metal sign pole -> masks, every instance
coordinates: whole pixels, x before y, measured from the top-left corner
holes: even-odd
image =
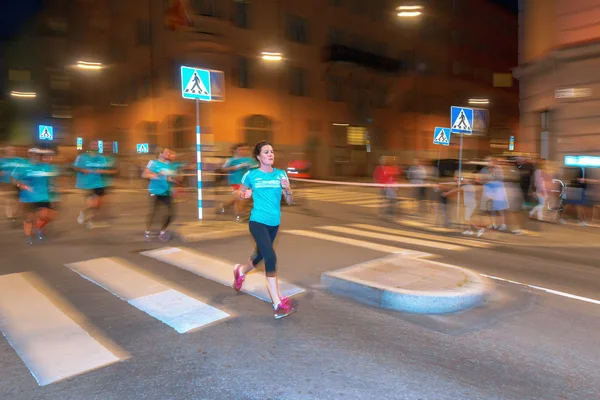
[[[199,101],[200,100],[196,99],[196,126],[197,158],[197,177],[198,199],[198,216],[199,220],[203,220],[202,197],[202,164],[201,141],[200,120],[199,105]]]
[[[463,133],[461,133],[460,136],[459,157],[458,178],[458,182],[457,187],[459,188],[461,187],[462,179],[462,174],[463,142]],[[457,223],[461,222],[460,221],[460,209],[461,193],[462,192],[458,191],[457,204]]]

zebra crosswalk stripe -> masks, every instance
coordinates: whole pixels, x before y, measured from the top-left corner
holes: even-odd
[[[40,386],[46,385],[121,361],[125,356],[125,352],[111,351],[105,345],[110,341],[97,334],[93,338],[89,332],[72,319],[64,310],[73,308],[48,288],[32,274],[17,273],[8,275],[0,276],[0,329],[4,335],[28,368]]]
[[[118,258],[99,258],[65,265],[70,269],[125,301],[142,311],[171,327],[179,333],[185,333],[228,317],[229,314],[182,293],[169,286],[147,276],[135,270],[133,266]]]
[[[233,282],[233,264],[219,259],[202,254],[186,248],[167,247],[159,249],[142,252],[140,254],[166,263],[180,268],[192,273],[225,285],[231,287]],[[246,276],[242,291],[266,302],[271,302],[265,283],[265,276],[261,273],[251,273]],[[279,287],[282,294],[288,298],[299,293],[304,292],[304,289],[279,279]]]

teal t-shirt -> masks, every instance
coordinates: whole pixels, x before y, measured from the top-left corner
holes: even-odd
[[[241,184],[243,176],[249,169],[258,167],[258,162],[251,158],[246,157],[242,157],[238,158],[234,157],[226,161],[226,163],[222,166],[225,168],[242,165],[242,167],[238,169],[228,172],[228,181],[230,185]]]
[[[11,157],[7,158],[0,159],[0,171],[1,173],[0,178],[0,182],[5,183],[11,183],[11,176],[15,169],[24,164],[28,162],[22,158],[16,157]]]
[[[108,170],[116,169],[117,167],[117,161],[116,157],[112,156],[105,156],[106,161],[106,165],[105,169],[110,169]],[[101,175],[102,179],[103,179],[104,187],[107,187],[112,186],[115,178],[115,176],[111,174],[105,174]]]
[[[110,164],[104,155],[85,153],[78,156],[75,161],[74,166],[78,168],[91,170],[91,173],[86,174],[79,172],[77,173],[76,188],[81,189],[92,189],[107,187],[107,181],[102,177],[104,176],[96,171],[110,169]]]
[[[271,226],[280,226],[282,189],[281,182],[282,178],[288,179],[287,175],[284,170],[274,169],[271,173],[264,172],[259,169],[252,169],[243,176],[241,184],[252,190],[253,206],[249,220]]]
[[[148,188],[149,192],[154,195],[165,196],[170,195],[171,193],[172,182],[169,182],[167,178],[172,177],[173,178],[177,176],[178,165],[170,162],[163,162],[157,159],[150,161],[147,166],[148,170],[158,175],[158,177],[150,180]]]
[[[12,175],[14,179],[28,186],[32,190],[20,190],[20,201],[25,203],[46,202],[52,201],[51,191],[53,187],[53,182],[58,172],[51,164],[27,162],[16,168]]]

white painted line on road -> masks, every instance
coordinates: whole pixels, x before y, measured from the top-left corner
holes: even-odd
[[[453,251],[461,251],[468,250],[466,247],[428,240],[415,239],[399,236],[379,233],[337,226],[323,226],[317,228],[330,231],[347,234],[366,237],[370,238],[403,243],[432,248]]]
[[[51,300],[37,289],[45,291],[40,283],[35,284],[35,279],[29,279],[29,274],[18,273],[0,276],[0,329],[4,335],[28,368],[41,387],[45,385],[117,362],[122,360],[92,336],[72,319]],[[65,302],[54,296],[55,302]]]
[[[147,251],[140,253],[140,254],[169,264],[205,278],[222,284],[231,288],[233,281],[233,264],[186,248],[178,248],[168,247],[160,249]],[[266,286],[266,281],[264,275],[260,273],[251,273],[246,276],[242,291],[266,302],[271,302]],[[305,291],[303,289],[279,279],[279,288],[283,295],[289,297]]]
[[[490,243],[478,240],[467,240],[430,234],[425,234],[417,232],[389,228],[366,224],[351,224],[350,226],[362,229],[366,229],[385,233],[403,235],[418,238],[458,244],[466,246],[481,248],[489,248],[493,246]]]
[[[369,242],[348,238],[303,230],[286,230],[283,232],[295,235],[331,241],[358,247],[360,247],[385,253],[402,254],[406,256],[419,257],[426,257],[431,256],[431,254],[417,251]]]
[[[101,287],[135,307],[171,327],[179,333],[185,333],[228,317],[227,313],[182,293],[135,270],[123,260],[116,258],[102,258],[65,265],[86,279]]]
[[[502,281],[531,288],[534,289],[561,296],[590,303],[600,305],[600,300],[593,299],[572,294],[551,289],[540,287],[535,285],[531,285],[515,281],[493,276],[488,275],[484,274],[480,274],[481,276],[496,280]]]

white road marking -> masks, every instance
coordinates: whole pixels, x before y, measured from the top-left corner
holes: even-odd
[[[227,313],[189,296],[188,296],[137,271],[124,261],[117,258],[101,258],[82,262],[67,264],[66,266],[85,278],[146,313],[173,328],[179,333],[185,333],[228,317]]]
[[[468,250],[466,247],[428,240],[415,239],[407,237],[378,233],[355,229],[336,226],[322,226],[317,228],[335,232],[359,236],[362,236],[370,238],[403,243],[432,248],[453,251],[461,251]]]
[[[472,247],[485,248],[489,248],[493,246],[490,243],[477,240],[467,240],[430,234],[426,234],[410,231],[394,229],[372,225],[366,224],[351,224],[350,226],[362,229],[366,229],[385,233],[403,235],[418,238],[458,244]]]
[[[424,257],[431,256],[431,254],[412,250],[385,245],[354,239],[320,233],[304,230],[286,230],[283,232],[290,234],[324,240],[332,241],[353,246],[365,248],[385,253],[401,254],[414,257]]]
[[[0,276],[0,329],[11,345],[24,362],[40,386],[45,385],[117,362],[121,359],[89,334],[88,332],[74,321],[41,292],[31,283],[26,274],[20,273]]]
[[[233,263],[231,263],[184,248],[173,248],[169,247],[160,249],[142,252],[142,255],[167,263],[195,274],[222,284],[231,287],[233,282]],[[246,276],[242,291],[266,302],[271,302],[266,286],[266,281],[264,275],[259,273],[251,273]],[[305,291],[303,289],[279,279],[279,288],[283,295],[289,297]]]
[[[600,300],[593,299],[572,294],[551,289],[540,287],[541,286],[532,285],[498,277],[488,275],[484,274],[480,274],[481,276],[496,280],[502,281],[518,285],[523,286],[553,294],[573,299],[598,305],[600,305]]]

